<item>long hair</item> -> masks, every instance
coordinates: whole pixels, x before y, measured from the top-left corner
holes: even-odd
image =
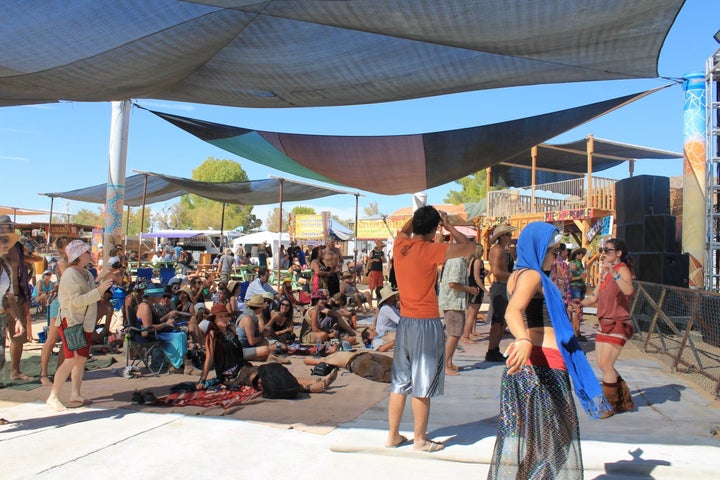
[[[625,242],[617,238],[612,238],[605,241],[605,245],[606,244],[610,243],[617,251],[621,251],[620,260],[627,265],[632,275],[634,275],[634,268],[632,260],[630,256]]]

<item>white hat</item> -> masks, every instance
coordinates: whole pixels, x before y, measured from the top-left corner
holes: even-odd
[[[393,290],[391,286],[387,285],[380,290],[380,293],[381,299],[378,303],[378,307],[384,302],[390,298],[394,296],[399,294],[399,292],[395,290]]]
[[[67,255],[69,264],[73,262],[77,259],[84,253],[90,250],[90,246],[85,242],[81,240],[73,240],[66,246],[65,251]]]
[[[210,323],[210,321],[206,319],[199,322],[198,327],[205,333],[207,333],[208,327]]]

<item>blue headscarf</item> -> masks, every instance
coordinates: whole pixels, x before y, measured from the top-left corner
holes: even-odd
[[[576,338],[559,290],[547,275],[542,271],[542,263],[550,246],[559,242],[560,233],[553,225],[543,222],[534,222],[527,225],[520,233],[517,244],[517,261],[515,265],[515,270],[525,268],[534,270],[540,273],[546,303],[557,342],[558,350],[561,352],[573,384],[575,392],[583,408],[589,416],[596,420],[602,412],[612,409],[603,394],[599,383],[587,359]]]

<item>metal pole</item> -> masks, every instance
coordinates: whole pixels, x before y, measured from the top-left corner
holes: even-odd
[[[358,222],[359,200],[359,193],[355,193],[356,204],[355,207],[355,219],[354,234],[355,240],[354,259],[354,263],[357,272],[358,243]]]
[[[281,275],[281,261],[279,254],[282,241],[283,214],[283,198],[284,178],[279,179],[280,184],[279,193],[279,237],[277,249],[275,253],[277,262],[277,273],[276,284],[279,290],[281,282],[280,274]]]
[[[143,193],[142,202],[141,215],[140,232],[138,238],[139,238],[138,249],[138,270],[141,266],[142,252],[142,235],[144,227],[146,196],[148,179],[148,175],[146,173],[145,175]]]
[[[49,218],[47,236],[47,246],[50,247],[51,243],[51,234],[52,218],[54,202],[54,197],[50,197],[51,199],[50,213]]]
[[[222,249],[223,251],[223,242],[224,222],[224,218],[225,214],[226,204],[224,201],[222,204],[221,222],[220,229],[220,245],[221,255],[223,254]]]
[[[129,232],[130,214],[130,207],[128,204],[127,209],[127,217],[125,233],[125,237],[124,250],[127,256],[128,252],[127,246],[128,240],[127,236]],[[141,231],[142,229],[142,224],[140,227]]]
[[[536,183],[536,168],[538,151],[537,144],[531,148],[531,202],[531,213],[536,213],[535,203]]]

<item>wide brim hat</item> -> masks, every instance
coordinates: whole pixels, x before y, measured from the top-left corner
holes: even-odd
[[[7,232],[9,233],[0,233],[0,237],[7,237],[8,239],[8,244],[9,246],[13,246],[16,244],[20,237],[17,233],[11,233]]]
[[[513,232],[518,230],[518,227],[513,226],[505,224],[500,224],[494,228],[490,243],[492,243],[496,240],[502,235]]]
[[[574,257],[581,252],[582,256],[585,256],[587,252],[587,249],[585,248],[580,247],[572,250],[570,254],[570,259],[576,258]]]
[[[204,310],[205,311],[207,312],[208,309],[204,303],[199,302],[194,305],[194,309],[196,313],[198,313]]]
[[[254,294],[245,304],[246,306],[254,308],[264,307],[264,299],[262,295],[258,294]]]
[[[385,285],[380,291],[381,300],[378,303],[378,307],[383,303],[390,298],[399,294],[399,291],[394,290],[389,285]]]
[[[189,286],[183,286],[178,290],[178,294],[182,292],[186,293],[188,296],[188,297],[192,298],[193,297],[193,293]]]
[[[345,272],[342,276],[343,281],[345,279],[352,278],[355,276],[351,273],[347,272]]]
[[[232,280],[228,283],[227,288],[227,289],[230,293],[232,296],[234,289],[241,283],[235,280]]]
[[[52,271],[50,270],[46,270],[42,273],[43,277],[45,275],[52,275]]]
[[[90,251],[90,245],[85,242],[81,240],[73,240],[66,246],[65,251],[68,258],[68,262],[71,263],[78,259],[83,253]]]

